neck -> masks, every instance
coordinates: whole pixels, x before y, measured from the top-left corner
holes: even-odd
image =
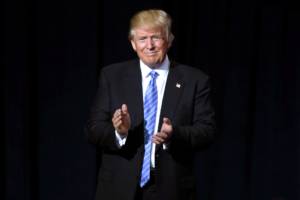
[[[149,64],[144,63],[145,65],[154,70],[155,69],[156,69],[160,68],[167,58],[167,54],[162,61],[162,62],[159,63]]]

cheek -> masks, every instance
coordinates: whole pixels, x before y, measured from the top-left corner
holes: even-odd
[[[166,44],[162,44],[158,46],[158,49],[163,52],[166,52],[167,50],[167,45]]]
[[[137,51],[142,52],[143,52],[145,48],[143,47],[145,46],[140,45],[136,46],[137,50]]]

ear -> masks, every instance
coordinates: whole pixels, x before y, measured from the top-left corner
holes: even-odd
[[[172,33],[169,37],[168,46],[169,49],[172,45],[173,41],[175,37],[174,37]]]
[[[136,45],[134,41],[133,40],[132,38],[130,41],[133,49],[134,49],[135,52],[136,50]]]
[[[168,42],[168,49],[172,46],[172,42]]]

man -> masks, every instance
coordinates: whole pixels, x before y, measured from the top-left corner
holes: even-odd
[[[102,149],[102,159],[99,171],[96,200],[132,200],[137,199],[186,200],[195,199],[195,183],[193,158],[196,152],[213,140],[215,126],[213,121],[214,113],[210,103],[210,92],[208,76],[198,70],[169,60],[167,53],[174,37],[171,31],[171,18],[167,13],[161,10],[147,10],[136,13],[131,19],[129,37],[132,46],[140,59],[111,65],[102,69],[100,78],[99,87],[94,105],[91,110],[91,116],[87,124],[89,141]]]

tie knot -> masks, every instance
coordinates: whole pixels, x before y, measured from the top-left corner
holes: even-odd
[[[158,73],[154,71],[152,71],[148,74],[150,75],[152,79],[156,79],[158,75]]]

